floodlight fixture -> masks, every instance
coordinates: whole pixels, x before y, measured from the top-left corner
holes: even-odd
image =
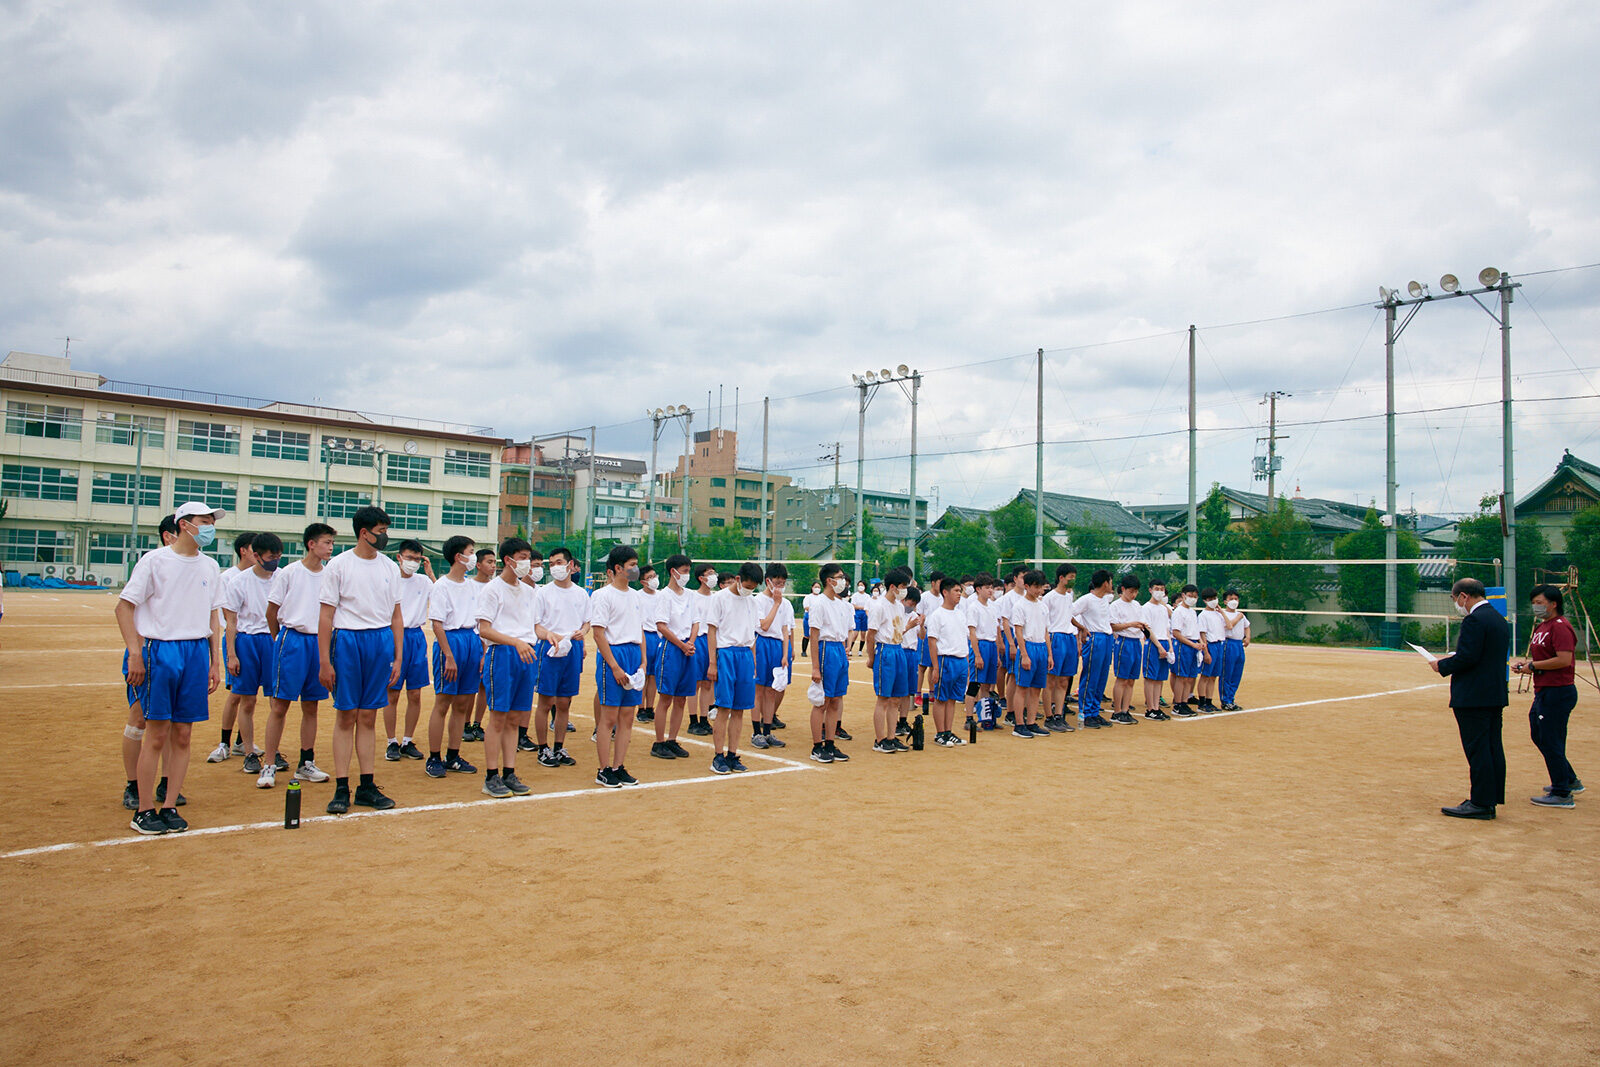
[[[861,377],[857,374],[851,374],[852,384],[857,385],[861,384]]]
[[[909,366],[903,363],[897,366],[896,372],[899,376],[904,377],[908,376],[910,373]]]
[[[893,376],[892,372],[887,368],[885,368],[880,371],[880,379],[886,381],[891,380]]]
[[[1384,286],[1379,286],[1380,303],[1388,303],[1392,301],[1396,295],[1394,291]]]
[[[1447,293],[1454,293],[1458,291],[1459,287],[1459,280],[1455,275],[1447,273],[1440,278],[1440,288]]]
[[[867,384],[873,384],[876,380],[876,376],[874,372],[868,371],[864,376],[864,382]]]
[[[1478,279],[1481,285],[1485,287],[1491,287],[1497,285],[1501,279],[1501,273],[1497,268],[1487,267],[1479,272]]]
[[[1426,286],[1413,279],[1407,286],[1407,291],[1412,298],[1417,298],[1422,297],[1426,290]]]

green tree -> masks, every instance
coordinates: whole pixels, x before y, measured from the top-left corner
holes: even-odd
[[[883,552],[883,536],[877,529],[871,515],[864,511],[862,518],[861,540],[862,544],[862,577],[869,578],[882,572],[881,563]],[[853,552],[853,543],[849,547]]]
[[[1580,592],[1586,582],[1593,588],[1600,589],[1600,503],[1586,508],[1576,513],[1566,539],[1566,559],[1568,566],[1577,568]],[[1600,604],[1600,595],[1595,600]]]
[[[1107,524],[1092,517],[1086,508],[1080,521],[1068,525],[1065,529],[1068,558],[1112,562],[1118,559],[1121,541],[1115,531]]]
[[[994,538],[999,556],[1020,561],[1032,559],[1034,551],[1034,539],[1037,514],[1031,497],[1024,493],[992,512],[990,518],[995,533]],[[1050,546],[1050,540],[1056,528],[1047,518],[1044,525],[1047,553]]]
[[[1372,565],[1352,565],[1338,567],[1338,599],[1341,609],[1354,612],[1380,612],[1385,610],[1385,567]],[[1333,545],[1336,558],[1346,560],[1384,559],[1386,551],[1385,530],[1375,509],[1368,508],[1362,529],[1340,536]],[[1398,611],[1402,613],[1414,612],[1418,583],[1418,568],[1414,565],[1397,566]],[[1411,531],[1400,528],[1397,532],[1397,558],[1417,558],[1420,554],[1419,541]],[[1366,617],[1360,620],[1375,638],[1377,633],[1377,617]]]
[[[1261,560],[1314,558],[1319,548],[1309,522],[1296,513],[1287,497],[1278,497],[1274,509],[1251,520],[1246,535],[1246,558]],[[1292,611],[1303,610],[1316,596],[1316,584],[1321,575],[1320,569],[1302,565],[1287,564],[1279,566],[1254,566],[1242,569],[1242,580],[1231,583],[1248,597],[1252,606],[1264,609]],[[1303,620],[1297,615],[1272,616],[1270,629],[1286,636],[1296,635]]]
[[[754,558],[757,552],[745,539],[742,529],[735,527],[714,527],[703,533],[691,533],[689,555],[693,560],[742,561]],[[727,567],[725,562],[719,566]]]
[[[997,552],[985,526],[976,522],[968,522],[952,517],[952,523],[929,540],[924,554],[925,572],[938,570],[950,575],[987,572],[994,566]]]
[[[1457,561],[1453,578],[1473,577],[1489,585],[1500,584],[1495,560],[1503,557],[1502,525],[1497,496],[1489,495],[1481,498],[1479,514],[1459,522],[1455,551]],[[1542,529],[1535,522],[1525,521],[1516,526],[1516,581],[1519,604],[1515,605],[1519,635],[1529,634],[1527,602],[1528,593],[1535,584],[1535,571],[1547,568],[1549,560],[1548,541]]]

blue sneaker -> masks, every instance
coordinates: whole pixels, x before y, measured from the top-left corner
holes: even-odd
[[[445,766],[448,771],[462,773],[476,773],[478,769],[464,759],[458,756],[454,759],[447,762]]]
[[[728,762],[727,757],[721,754],[715,755],[710,768],[712,772],[721,775],[729,774],[733,771]]]
[[[424,770],[428,777],[439,779],[445,778],[447,774],[447,768],[443,759],[429,757],[426,762]]]
[[[747,766],[742,763],[737,754],[729,754],[725,759],[725,764],[730,771],[737,773],[742,773],[748,771]]]

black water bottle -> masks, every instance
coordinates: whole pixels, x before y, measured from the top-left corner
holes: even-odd
[[[976,744],[978,737],[978,727],[976,717],[969,717],[968,721],[969,735],[969,744]]]
[[[918,714],[913,723],[911,733],[913,751],[923,751],[925,747],[925,738],[924,719],[922,714]]]
[[[292,781],[288,784],[285,794],[285,814],[284,825],[286,829],[298,828],[300,824],[301,800],[301,789],[299,781]]]

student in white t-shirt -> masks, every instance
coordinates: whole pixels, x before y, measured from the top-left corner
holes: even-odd
[[[591,598],[585,588],[573,579],[582,577],[575,556],[566,547],[557,547],[548,553],[551,581],[538,589],[536,689],[538,696],[536,735],[541,767],[575,766],[576,760],[567,753],[564,744],[569,724],[570,705],[579,688],[590,619]]]
[[[1112,724],[1102,713],[1102,707],[1106,700],[1105,685],[1111,670],[1114,646],[1108,615],[1111,596],[1112,576],[1109,570],[1102,568],[1091,574],[1091,590],[1074,601],[1072,618],[1079,632],[1081,646],[1084,652],[1078,699],[1081,724],[1092,729],[1106,728]]]
[[[496,799],[525,795],[531,791],[516,774],[515,765],[518,748],[517,724],[522,713],[532,708],[538,660],[533,644],[537,635],[540,591],[523,581],[531,574],[533,549],[524,539],[513,537],[501,542],[499,554],[504,565],[500,576],[484,590],[477,607],[479,635],[487,647],[484,671],[488,705],[485,733],[485,777],[482,793]]]
[[[638,579],[640,572],[637,550],[622,544],[611,549],[606,562],[606,584],[595,591],[591,600],[590,623],[596,646],[595,679],[599,708],[595,731],[598,765],[596,784],[606,788],[636,787],[640,782],[625,769],[625,758],[633,732],[634,710],[642,701],[644,679],[643,656],[643,618],[640,602],[630,583]]]
[[[442,551],[451,568],[431,586],[428,603],[428,620],[433,633],[432,680],[435,697],[429,723],[429,754],[424,769],[429,778],[445,778],[448,772],[475,773],[478,768],[461,758],[459,745],[480,686],[483,648],[477,629],[478,584],[467,577],[475,562],[475,542],[463,535],[455,535],[445,541]]]
[[[1014,704],[1017,698],[1015,672],[1019,653],[1011,620],[1011,607],[1025,596],[1023,580],[1028,568],[1025,564],[1016,564],[1009,569],[1003,589],[995,599],[995,610],[1001,636],[1001,644],[997,683],[998,690],[1002,695],[1000,702],[1005,721],[1015,722]]]
[[[1199,613],[1199,622],[1208,657],[1202,667],[1198,685],[1199,693],[1198,710],[1204,714],[1213,714],[1218,710],[1213,700],[1222,673],[1227,626],[1219,607],[1218,592],[1209,587],[1201,591],[1201,600],[1204,606]]]
[[[969,690],[975,690],[972,717],[978,719],[985,729],[994,729],[996,718],[995,684],[998,678],[1002,647],[996,601],[996,593],[999,580],[989,573],[982,573],[973,577],[974,594],[962,601],[962,609],[967,618],[971,654],[969,674]]]
[[[668,576],[667,587],[656,594],[661,603],[657,615],[656,629],[661,643],[656,677],[660,711],[654,722],[656,740],[652,745],[651,756],[663,759],[689,758],[689,752],[676,740],[682,726],[686,700],[693,699],[698,683],[694,661],[697,626],[692,616],[693,601],[697,596],[688,589],[692,561],[684,554],[674,554],[663,563]]]
[[[819,577],[824,587],[823,596],[812,604],[813,641],[811,648],[811,682],[822,686],[823,702],[813,705],[811,717],[813,747],[810,756],[813,761],[823,763],[848,761],[849,756],[837,747],[837,729],[843,701],[849,685],[847,644],[853,632],[853,611],[848,596],[848,581],[838,563],[827,563],[820,569]]]
[[[1130,711],[1134,682],[1141,677],[1143,657],[1143,641],[1147,633],[1142,608],[1136,601],[1141,585],[1137,576],[1130,573],[1123,576],[1119,583],[1119,595],[1108,604],[1107,615],[1114,642],[1112,673],[1114,677],[1113,694],[1114,711],[1110,721],[1124,725],[1137,724]]]
[[[641,561],[639,587],[635,592],[640,601],[641,618],[643,625],[643,656],[646,679],[641,705],[635,715],[636,722],[654,722],[658,692],[657,670],[661,641],[657,625],[665,605],[659,597],[661,579],[654,565],[647,561]]]
[[[280,751],[290,701],[300,702],[299,753],[293,778],[303,783],[326,783],[330,777],[314,763],[320,701],[330,696],[320,679],[321,663],[317,642],[321,586],[334,545],[335,530],[324,523],[311,523],[302,532],[303,558],[277,569],[268,593],[267,621],[274,638],[272,676],[263,765],[256,783],[258,788],[273,788],[277,771],[292,767]]]
[[[931,664],[929,680],[932,688],[935,743],[943,747],[956,747],[967,744],[966,740],[953,731],[953,722],[956,709],[965,705],[970,647],[967,619],[958,607],[962,593],[962,584],[954,579],[946,579],[940,585],[942,605],[926,615],[924,625]]]
[[[810,628],[810,617],[812,605],[822,594],[820,581],[812,585],[811,592],[802,598],[802,620],[803,638],[801,650],[801,655],[808,655],[811,637]]]
[[[899,701],[899,717],[896,723],[894,741],[897,749],[904,750],[908,748],[901,739],[913,734],[910,719],[916,712],[916,703],[921,694],[918,689],[921,653],[925,650],[924,615],[922,609],[923,595],[913,582],[909,582],[899,602],[902,612],[901,660],[900,664],[901,676],[900,688],[903,694]],[[934,603],[930,595],[928,604]]]
[[[714,687],[713,742],[715,753],[710,769],[716,774],[737,773],[747,770],[738,757],[737,750],[745,713],[754,710],[756,674],[754,651],[758,619],[755,592],[764,579],[760,564],[747,562],[741,565],[729,586],[713,596],[706,613],[707,637],[714,658],[708,668],[708,677]]]
[[[715,565],[702,563],[693,568],[697,586],[691,600],[691,619],[696,628],[694,668],[696,679],[696,693],[687,731],[690,735],[712,736],[710,713],[713,702],[713,685],[707,678],[707,673],[714,654],[707,641],[706,614],[720,583],[720,576]]]
[[[214,541],[216,523],[226,517],[226,511],[198,502],[186,502],[175,511],[179,534],[172,546],[148,553],[137,562],[117,601],[115,615],[128,652],[127,679],[131,701],[138,700],[146,721],[138,767],[139,807],[130,825],[139,834],[156,835],[187,830],[188,824],[177,812],[175,794],[180,794],[189,761],[192,725],[208,719],[208,698],[221,682],[221,662],[215,611],[223,605],[219,565],[202,551]],[[169,745],[168,782],[173,805],[157,807],[155,774]]]
[[[124,809],[135,812],[139,809],[138,766],[146,724],[134,688],[125,686],[127,692],[128,712],[121,743],[121,750],[125,772],[125,786],[122,800]],[[158,525],[158,535],[163,548],[170,546],[178,538],[178,526],[172,514],[163,515]],[[157,785],[158,804],[165,797],[167,780],[162,776]],[[123,656],[122,673],[126,681],[129,657],[126,649]],[[176,806],[183,806],[188,802],[180,792],[176,799]],[[170,746],[164,756],[163,768],[171,758]]]
[[[763,572],[764,584],[755,596],[756,636],[754,651],[755,681],[755,705],[752,715],[752,747],[765,749],[786,746],[785,742],[772,733],[777,713],[792,674],[794,608],[785,595],[788,578],[787,568],[781,563],[770,563]],[[783,687],[775,687],[774,678],[781,671]]]
[[[269,688],[273,657],[273,641],[266,618],[268,592],[282,556],[282,540],[272,533],[258,533],[252,537],[251,557],[254,561],[251,569],[224,583],[224,657],[231,680],[230,696],[237,699],[238,737],[246,752],[244,773],[259,774],[262,766],[261,754],[254,746],[253,721],[258,692]]]
[[[221,720],[221,742],[207,757],[206,762],[211,763],[223,762],[236,753],[244,756],[245,750],[232,740],[238,712],[239,698],[235,695],[231,672],[225,669],[223,685],[227,692],[224,699]],[[221,578],[225,602],[228,589],[236,578],[249,572],[256,562],[252,545],[255,533],[243,532],[235,537],[233,546],[235,557],[234,565],[221,571]],[[219,612],[218,625],[225,630],[224,612]],[[226,668],[226,640],[224,635],[224,663]]]
[[[1239,608],[1239,592],[1235,589],[1227,589],[1224,593],[1221,613],[1224,625],[1223,662],[1219,677],[1221,706],[1223,711],[1236,711],[1241,710],[1235,700],[1241,682],[1246,656],[1245,649],[1250,645],[1249,620]]]
[[[424,628],[427,622],[428,603],[433,583],[433,574],[420,542],[407,538],[397,546],[396,561],[401,573],[401,605],[403,648],[399,677],[388,689],[384,718],[387,740],[385,759],[392,763],[404,758],[422,761],[425,757],[413,739],[421,714],[421,690],[429,684],[429,662]],[[406,695],[404,731],[397,736],[398,703],[402,689]]]
[[[1052,662],[1048,617],[1042,598],[1048,586],[1046,576],[1039,570],[1028,570],[1022,575],[1024,594],[1013,601],[1009,610],[1009,622],[1016,654],[1013,664],[1014,689],[1018,702],[1015,714],[1013,736],[1024,738],[1046,737],[1051,732],[1038,721]]]
[[[1172,663],[1173,713],[1186,718],[1196,716],[1199,699],[1195,696],[1196,680],[1200,674],[1202,664],[1209,661],[1209,653],[1204,642],[1197,609],[1199,592],[1196,585],[1188,584],[1182,587],[1178,601],[1172,610],[1170,619],[1175,657]]]
[[[353,797],[355,804],[384,811],[396,804],[374,783],[377,715],[387,704],[387,690],[398,680],[403,658],[400,567],[381,551],[387,546],[390,517],[380,508],[369,505],[357,509],[352,517],[356,546],[327,563],[321,589],[318,646],[322,662],[321,682],[332,691],[336,718],[333,740],[336,790],[326,809],[330,815],[348,812],[352,797],[348,774],[353,751],[361,777]]]
[[[853,611],[853,630],[850,651],[851,656],[863,654],[865,648],[867,624],[867,614],[871,601],[866,582],[857,582],[855,592],[849,600]]]
[[[1166,583],[1163,579],[1153,578],[1149,585],[1149,599],[1141,608],[1147,636],[1143,652],[1142,672],[1144,680],[1145,718],[1157,721],[1164,721],[1170,718],[1160,707],[1161,691],[1170,673],[1170,666],[1174,657],[1172,635],[1171,610],[1167,603]]]
[[[482,669],[485,664],[480,662],[479,681],[480,687],[461,738],[462,742],[474,741],[481,742],[487,740],[483,724],[487,706],[487,689],[484,685]],[[494,548],[481,548],[476,551],[474,568],[469,580],[475,585],[477,595],[481,597],[488,584],[498,577],[500,570]]]
[[[902,645],[907,617],[900,602],[911,576],[904,568],[893,568],[883,577],[884,595],[874,599],[868,610],[867,651],[868,666],[872,676],[875,699],[873,752],[895,754],[909,749],[896,738],[895,724],[904,698],[909,695],[903,663]]]
[[[1056,567],[1056,585],[1042,598],[1046,610],[1052,654],[1046,701],[1049,714],[1045,724],[1052,731],[1069,732],[1075,729],[1067,719],[1069,698],[1074,677],[1077,673],[1079,660],[1078,634],[1072,618],[1075,595],[1076,567],[1064,562]]]

